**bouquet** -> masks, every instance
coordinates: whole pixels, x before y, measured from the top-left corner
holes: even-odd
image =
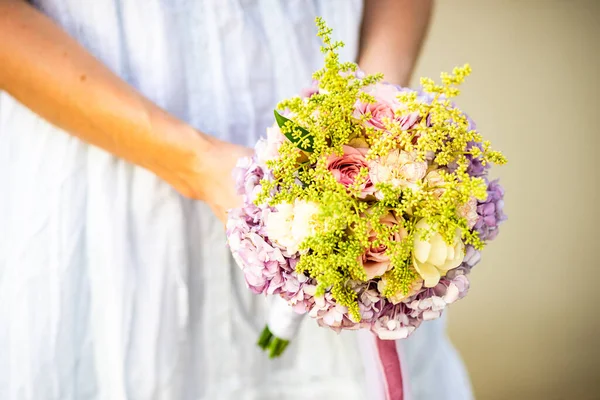
[[[258,143],[254,157],[240,160],[235,172],[239,193],[244,195],[244,206],[230,211],[227,227],[228,244],[245,277],[248,287],[256,294],[272,295],[274,302],[268,324],[258,342],[272,356],[279,356],[295,333],[303,315],[314,318],[320,326],[341,330],[369,329],[382,341],[406,338],[424,321],[438,318],[446,307],[466,295],[469,285],[468,275],[480,258],[480,250],[498,234],[498,226],[504,219],[502,186],[488,178],[489,166],[507,162],[477,131],[474,122],[450,100],[459,94],[457,87],[472,71],[468,65],[454,69],[452,74],[442,74],[440,85],[429,79],[421,79],[421,90],[413,90],[382,82],[383,75],[365,75],[354,63],[341,63],[337,51],[343,43],[331,41],[331,31],[319,17],[317,23],[325,57],[325,66],[314,74],[313,86],[298,96],[282,101],[275,112],[275,123]]]

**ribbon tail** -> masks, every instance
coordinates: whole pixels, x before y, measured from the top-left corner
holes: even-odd
[[[382,340],[375,336],[375,341],[377,353],[377,357],[382,371],[385,389],[386,400],[405,400],[405,397],[401,364],[395,340]]]

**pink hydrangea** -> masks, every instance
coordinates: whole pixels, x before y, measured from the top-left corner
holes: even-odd
[[[378,317],[373,323],[370,330],[377,335],[380,339],[387,340],[393,340],[404,339],[411,335],[420,324],[422,322],[411,315],[405,303],[393,305],[391,303],[386,305]]]
[[[252,198],[260,188],[260,180],[264,174],[261,168],[257,165],[255,160],[242,160],[234,173],[237,178],[238,193],[244,194],[244,205],[240,208],[231,210],[227,224],[227,230],[228,244],[236,261],[243,272],[248,288],[257,294],[281,294],[288,297],[295,295],[307,279],[303,276],[298,275],[295,270],[296,259],[297,255],[288,253],[269,240],[264,226],[264,222],[272,211],[270,207],[263,206],[259,207],[252,203]]]
[[[451,304],[462,298],[466,295],[469,288],[469,283],[468,279],[464,273],[458,273],[460,270],[456,272],[450,280],[448,276],[440,281],[435,287],[429,288],[425,288],[413,298],[406,301],[406,305],[410,311],[409,312],[411,317],[421,320],[430,320],[439,318],[446,307]]]
[[[339,333],[342,329],[347,330],[360,329],[360,324],[351,320],[349,316],[347,307],[341,305],[335,302],[330,292],[326,292],[324,296],[318,297],[313,296],[309,301],[308,308],[309,308],[308,315],[315,319],[319,326],[330,328]]]

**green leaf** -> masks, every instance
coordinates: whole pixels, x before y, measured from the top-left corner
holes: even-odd
[[[275,119],[277,123],[280,128],[287,124],[291,128],[290,132],[284,134],[293,144],[301,150],[308,152],[313,152],[313,147],[314,143],[313,139],[313,135],[303,128],[294,122],[279,114],[277,110],[274,110]],[[298,130],[301,134],[301,137],[299,138],[294,137],[293,132]],[[309,145],[304,146],[301,142],[303,139],[307,139]]]

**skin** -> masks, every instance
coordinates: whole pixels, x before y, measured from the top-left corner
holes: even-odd
[[[384,74],[384,80],[404,86],[408,86],[425,37],[430,20],[433,7],[433,0],[365,0],[358,63],[362,70],[368,73],[375,73],[380,72]]]
[[[206,202],[221,220],[226,221],[226,210],[239,205],[241,200],[235,192],[231,171],[240,157],[250,155],[253,150],[219,140],[195,129],[154,104],[109,70],[50,19],[23,0],[0,0],[0,89],[5,91],[40,116],[68,133],[134,164],[147,169],[170,184],[182,195]],[[365,0],[364,14],[358,63],[366,72],[384,72],[387,81],[407,85],[424,38],[431,10],[431,0]]]

